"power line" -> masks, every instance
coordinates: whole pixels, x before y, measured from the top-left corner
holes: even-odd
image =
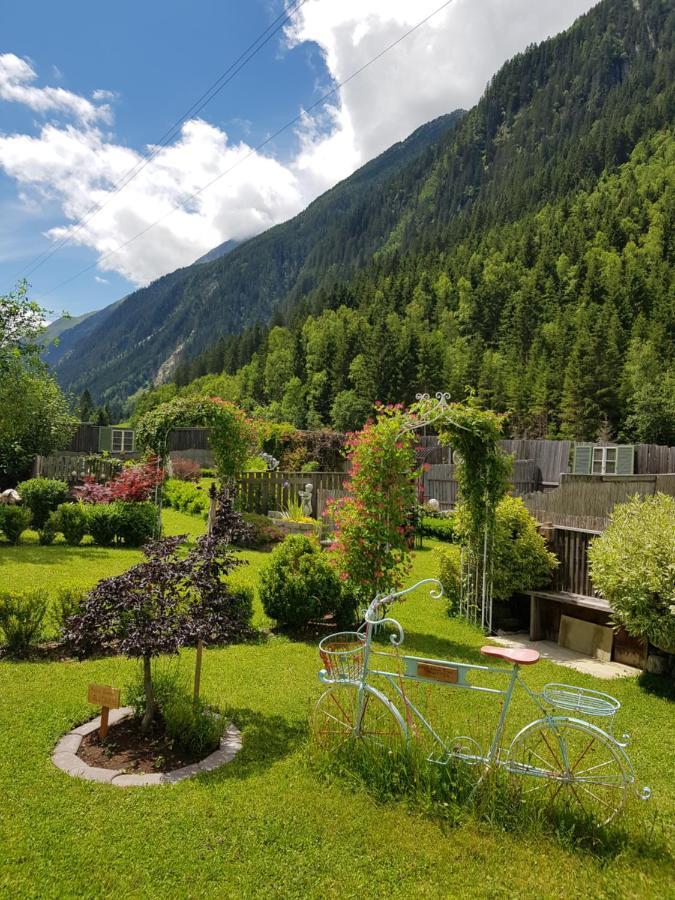
[[[286,8],[230,65],[192,105],[162,136],[153,146],[153,150],[124,174],[104,200],[88,209],[82,216],[55,245],[33,260],[23,272],[23,277],[28,277],[59,251],[144,169],[149,165],[177,134],[181,126],[189,117],[197,115],[263,48],[291,19],[293,15],[308,0],[293,0],[291,6]],[[20,273],[12,281],[16,281]]]
[[[42,294],[47,296],[62,288],[90,270],[99,266],[101,262],[133,243],[178,210],[184,207],[216,183],[291,127],[303,119],[306,114],[325,102],[330,97],[368,68],[454,2],[454,0],[446,0],[442,4],[344,79],[336,84],[316,101],[248,152],[227,169],[220,173],[200,188],[139,232],[76,273]]]

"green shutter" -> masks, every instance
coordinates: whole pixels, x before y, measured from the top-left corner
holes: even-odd
[[[593,444],[586,444],[576,443],[574,447],[574,456],[572,470],[573,474],[592,474],[592,464]]]
[[[99,451],[111,451],[111,437],[112,429],[108,426],[99,426]]]
[[[634,445],[623,445],[617,447],[616,475],[630,475],[634,474]]]

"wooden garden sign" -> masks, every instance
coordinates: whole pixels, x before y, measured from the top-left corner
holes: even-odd
[[[120,690],[107,685],[90,684],[88,688],[88,701],[89,703],[101,706],[101,722],[99,732],[100,737],[102,740],[106,738],[108,733],[108,721],[110,709],[116,709],[120,707]]]

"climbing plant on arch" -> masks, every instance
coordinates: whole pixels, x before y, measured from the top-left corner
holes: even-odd
[[[433,425],[441,444],[452,446],[455,453],[455,470],[463,511],[460,539],[462,546],[462,586],[459,611],[468,618],[488,630],[492,629],[492,558],[497,503],[507,494],[512,460],[499,449],[498,442],[502,436],[503,415],[479,408],[471,398],[466,403],[450,403],[448,394],[438,393],[434,399],[422,394],[411,410],[410,429],[417,429],[424,425]]]
[[[137,442],[140,447],[155,454],[163,463],[168,456],[168,440],[170,432],[175,428],[186,427],[210,427],[210,443],[220,477],[225,480],[233,478],[236,473],[242,470],[255,440],[254,426],[242,410],[233,404],[216,397],[180,397],[159,405],[146,413],[137,425]]]

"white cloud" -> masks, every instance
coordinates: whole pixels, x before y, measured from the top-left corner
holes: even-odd
[[[95,283],[106,285],[110,282],[106,279],[95,274],[94,279]]]
[[[113,186],[144,159],[140,152],[117,144],[96,125],[109,120],[113,91],[96,90],[90,100],[59,88],[36,88],[34,67],[10,53],[0,57],[0,99],[24,103],[36,111],[68,114],[77,120],[69,124],[46,123],[37,134],[0,135],[0,168],[17,181],[25,198],[58,203],[67,222],[74,223],[95,204],[107,204],[72,240],[95,250],[102,270],[115,270],[139,285],[192,261],[227,239],[242,240],[292,216],[320,193],[426,121],[460,107],[468,108],[476,102],[490,76],[514,53],[569,26],[575,18],[594,4],[591,0],[457,0],[339,91],[324,109],[304,116],[299,130],[296,156],[285,163],[253,150],[245,141],[231,143],[226,132],[200,119],[185,123],[176,142],[160,150],[125,189],[113,197]],[[342,81],[440,4],[438,0],[341,0],[337,3],[306,0],[286,38],[290,46],[311,42],[320,47],[333,83]],[[233,165],[232,171],[181,209],[168,215],[176,205]],[[106,256],[161,217],[161,223],[114,254]],[[54,240],[63,237],[70,228],[62,224],[47,232]]]
[[[85,98],[59,87],[37,87],[32,84],[37,78],[37,74],[29,62],[11,53],[0,54],[0,99],[25,105],[36,112],[43,113],[54,112],[67,114],[86,124],[92,123],[98,120],[105,122],[111,122],[111,112],[108,104],[96,105]]]
[[[322,158],[328,152],[332,161],[357,159],[359,163],[370,159],[430,119],[458,108],[470,108],[479,98],[490,77],[515,53],[568,27],[575,18],[592,7],[596,0],[469,0],[456,0],[340,90],[335,132],[326,140],[310,141],[303,149],[303,165],[313,169],[312,150],[318,155],[318,169],[325,172]],[[439,0],[423,0],[414,4],[407,0],[340,0],[339,4],[310,0],[301,7],[287,36],[292,45],[313,40],[323,49],[326,64],[335,82],[341,82],[440,5]]]

